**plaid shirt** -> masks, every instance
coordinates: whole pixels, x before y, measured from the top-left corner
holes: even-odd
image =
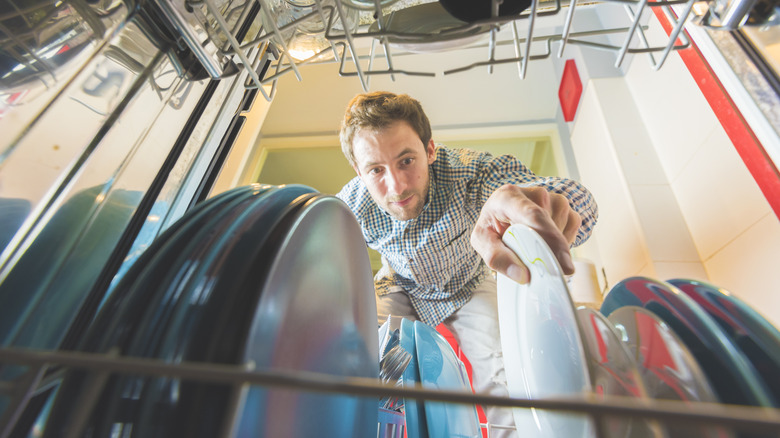
[[[436,146],[436,159],[430,167],[431,181],[426,205],[418,217],[407,221],[397,220],[380,208],[374,201],[360,178],[355,176],[336,196],[346,202],[357,218],[368,246],[382,254],[383,267],[375,279],[376,294],[381,295],[401,290],[407,293],[420,319],[431,326],[436,326],[464,305],[487,272],[483,260],[470,244],[470,236],[482,207],[490,195],[507,182],[523,186],[540,186],[566,197],[574,210],[582,216],[583,222],[575,241],[575,246],[587,240],[597,219],[597,207],[589,192],[576,181],[553,177],[538,177],[514,157],[507,155],[495,157],[488,153]]]

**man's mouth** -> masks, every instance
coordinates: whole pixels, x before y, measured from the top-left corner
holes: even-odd
[[[399,200],[393,200],[392,199],[391,204],[401,207],[404,207],[408,205],[412,200],[413,199],[413,195],[408,195],[408,196]]]

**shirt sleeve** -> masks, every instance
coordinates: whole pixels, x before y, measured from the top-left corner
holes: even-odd
[[[580,183],[571,179],[556,177],[540,177],[532,172],[516,158],[509,155],[504,155],[496,157],[486,154],[485,161],[477,174],[474,186],[475,192],[474,194],[481,208],[494,191],[505,184],[515,184],[519,186],[530,187],[537,186],[542,187],[551,192],[563,195],[569,201],[571,208],[581,216],[582,222],[573,246],[578,246],[585,242],[590,236],[598,218],[598,207],[591,193]]]

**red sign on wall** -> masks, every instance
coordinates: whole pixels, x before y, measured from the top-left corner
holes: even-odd
[[[566,61],[562,76],[558,94],[565,122],[570,122],[574,120],[576,112],[583,89],[579,74],[574,60],[570,59]]]

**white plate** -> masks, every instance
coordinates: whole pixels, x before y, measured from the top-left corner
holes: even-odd
[[[589,372],[574,307],[558,262],[546,244],[536,232],[523,225],[511,225],[502,238],[504,243],[516,253],[531,272],[531,281],[523,286],[499,273],[497,281],[498,314],[509,395],[516,398],[531,399],[561,396],[579,396],[583,393],[591,391]],[[517,430],[522,432],[524,437],[589,437],[594,435],[594,428],[590,420],[584,416],[533,409],[515,408],[513,412]]]
[[[383,24],[383,29],[400,35],[388,35],[388,40],[394,47],[412,52],[421,53],[441,51],[455,48],[459,48],[480,40],[488,34],[490,27],[486,25],[470,25],[452,16],[437,2],[433,2],[414,6],[398,10],[384,17]],[[369,28],[369,32],[379,32],[379,26],[375,21]]]

